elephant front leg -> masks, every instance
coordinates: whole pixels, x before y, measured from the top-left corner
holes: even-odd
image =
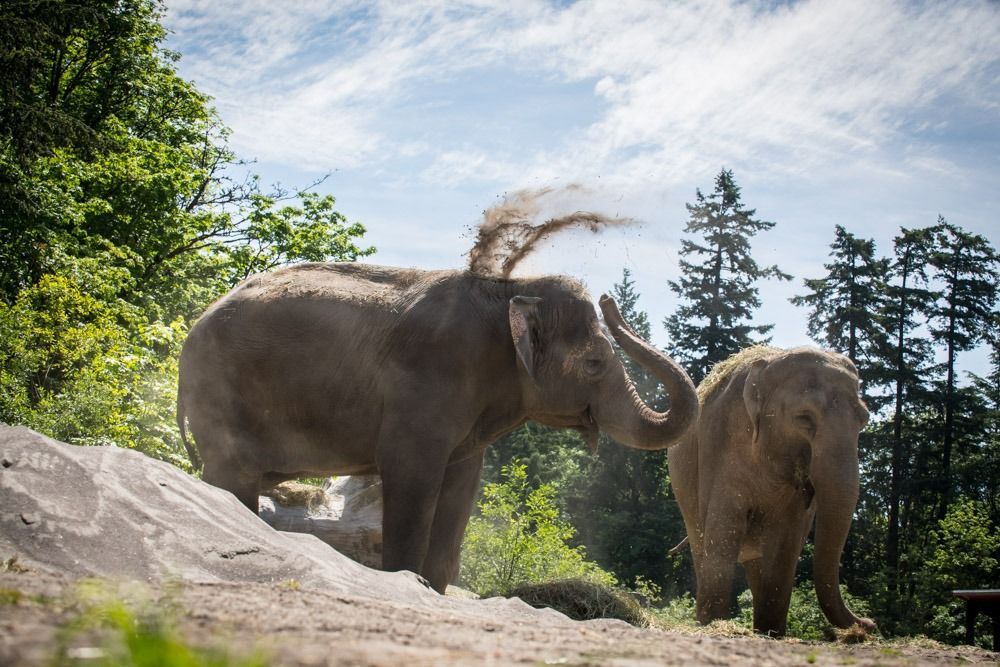
[[[783,636],[786,632],[787,618],[794,581],[796,567],[802,548],[802,539],[798,531],[789,528],[797,523],[790,515],[781,525],[773,525],[764,534],[765,552],[762,558],[746,563],[747,573],[753,599],[753,631],[772,636]]]
[[[398,439],[380,450],[379,465],[383,488],[383,570],[390,571],[408,570],[420,574],[428,550],[432,525],[447,461],[447,448],[426,444],[420,448]]]
[[[704,624],[729,617],[735,568],[740,547],[746,528],[745,518],[736,511],[721,511],[714,515],[710,512],[703,539],[702,550],[697,576],[697,587],[696,606],[698,622]]]
[[[446,470],[433,521],[430,542],[421,573],[439,593],[444,593],[447,586],[455,580],[459,571],[461,547],[467,523],[473,508],[482,469],[483,453],[478,453],[467,459],[450,464]]]

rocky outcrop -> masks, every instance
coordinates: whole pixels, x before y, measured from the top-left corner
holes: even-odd
[[[276,531],[242,505],[229,493],[211,486],[170,465],[134,451],[112,447],[80,447],[63,444],[22,427],[0,426],[0,555],[16,555],[22,564],[79,576],[125,577],[143,580],[174,578],[203,582],[277,582],[295,579],[299,584],[374,597],[441,599],[414,574],[377,572],[357,564],[312,536]]]

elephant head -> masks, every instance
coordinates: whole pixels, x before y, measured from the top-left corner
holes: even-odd
[[[699,405],[694,385],[682,368],[637,336],[624,322],[613,299],[606,295],[601,297],[600,305],[610,332],[627,354],[654,374],[665,387],[671,402],[670,410],[662,413],[651,409],[640,399],[590,301],[581,289],[550,289],[537,296],[516,296],[509,301],[510,331],[523,377],[522,388],[530,418],[543,424],[573,428],[580,431],[593,449],[601,430],[628,447],[650,450],[663,449],[677,442],[698,419]]]
[[[846,628],[858,623],[871,630],[874,622],[857,617],[845,605],[839,590],[839,562],[849,531],[859,492],[858,434],[868,421],[868,411],[859,397],[859,381],[855,365],[844,356],[811,348],[798,348],[774,357],[753,361],[745,380],[743,397],[752,428],[751,457],[756,464],[777,465],[792,463],[806,479],[802,480],[805,492],[814,494],[815,514],[814,580],[819,603],[829,621],[837,627]]]

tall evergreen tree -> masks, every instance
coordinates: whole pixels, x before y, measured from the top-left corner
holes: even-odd
[[[744,347],[770,339],[757,337],[768,333],[774,325],[750,325],[753,313],[760,305],[759,293],[755,283],[764,278],[792,279],[775,266],[761,267],[750,255],[750,239],[758,233],[772,228],[775,223],[755,218],[756,210],[743,207],[741,193],[731,170],[723,169],[716,178],[714,191],[707,196],[697,189],[696,204],[686,204],[690,217],[684,231],[696,239],[682,239],[680,267],[682,274],[678,282],[670,281],[669,286],[683,303],[663,322],[672,340],[670,352],[684,363],[695,382],[699,382],[713,365]]]
[[[955,364],[958,353],[967,351],[996,335],[998,322],[996,312],[1000,260],[988,240],[983,236],[966,232],[939,216],[938,220],[935,251],[929,257],[935,279],[941,283],[941,297],[932,311],[931,332],[934,340],[946,349],[945,381],[943,394],[944,426],[942,446],[940,519],[945,517],[952,492],[951,467],[954,444],[958,435],[956,424],[957,393]]]
[[[877,257],[874,241],[856,237],[837,224],[830,254],[834,261],[824,265],[828,272],[826,277],[803,280],[810,293],[792,298],[792,304],[809,307],[808,333],[816,341],[847,356],[858,365],[866,389],[869,384],[870,366],[858,362],[876,355],[881,346],[879,338],[881,331],[873,314],[879,310],[885,293],[885,282],[890,260]]]
[[[972,385],[983,403],[978,415],[981,450],[972,459],[967,467],[968,473],[966,477],[969,481],[963,491],[973,494],[987,504],[994,525],[1000,525],[1000,335],[991,342],[990,371],[984,378],[971,373]]]
[[[890,574],[894,576],[899,566],[901,505],[903,498],[903,480],[909,477],[914,428],[907,419],[908,405],[913,413],[921,413],[919,405],[928,395],[928,376],[932,371],[933,355],[928,340],[915,334],[922,324],[926,306],[934,300],[934,294],[929,289],[925,267],[934,242],[932,230],[904,230],[894,239],[894,255],[882,310],[876,319],[884,327],[882,363],[880,369],[883,381],[892,387],[892,420],[889,468],[889,520],[886,553]]]

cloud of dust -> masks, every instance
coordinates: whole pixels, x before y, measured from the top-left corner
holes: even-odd
[[[504,197],[501,202],[484,211],[482,223],[478,226],[476,241],[469,253],[469,270],[480,275],[508,278],[519,263],[549,237],[561,231],[576,228],[598,233],[606,227],[631,224],[635,220],[625,217],[610,217],[603,214],[587,211],[580,211],[539,222],[535,221],[542,209],[542,204],[556,196],[581,192],[585,189],[576,183],[559,188],[550,187],[520,190]]]

